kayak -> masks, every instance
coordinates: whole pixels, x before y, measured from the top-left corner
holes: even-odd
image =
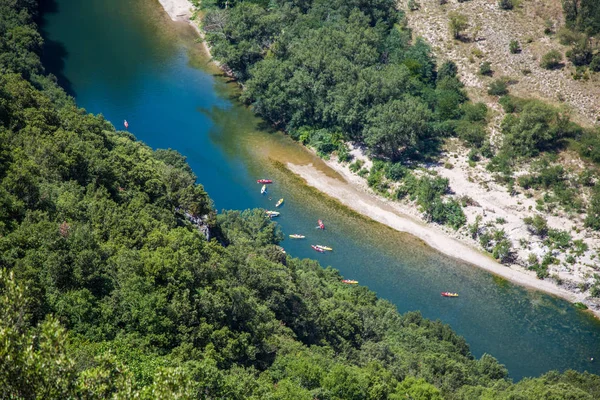
[[[259,179],[258,178],[257,183],[262,184],[270,184],[274,181],[267,179]]]
[[[358,284],[358,281],[354,280],[345,279],[341,281],[342,283],[351,284]]]
[[[284,200],[282,197],[276,204],[275,207],[279,207],[282,203],[283,205]]]
[[[330,247],[321,245],[317,245],[315,246],[323,250],[327,251],[331,251],[334,250]]]
[[[266,185],[263,185],[261,189],[261,194],[265,194],[267,192],[267,188]]]
[[[311,245],[311,246],[314,250],[318,252],[323,253],[326,251],[314,245]]]
[[[446,292],[442,292],[441,295],[445,297],[457,297],[459,296],[458,293]]]
[[[267,210],[265,213],[270,217],[273,218],[271,217],[276,217],[280,215],[280,213],[275,211],[271,211]]]
[[[324,229],[324,225],[322,221],[322,220],[319,219],[318,222],[318,228],[323,230]]]
[[[296,239],[304,239],[305,237],[304,235],[296,234],[292,234],[288,236],[291,238]]]

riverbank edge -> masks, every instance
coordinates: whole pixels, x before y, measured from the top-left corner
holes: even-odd
[[[398,205],[363,189],[364,182],[358,182],[338,161],[324,160],[327,165],[343,177],[344,181],[328,177],[311,164],[302,166],[289,163],[285,165],[288,170],[304,179],[306,184],[335,199],[345,206],[373,220],[386,225],[398,231],[407,233],[421,240],[430,247],[445,255],[470,264],[522,286],[560,297],[572,303],[587,303],[585,293],[576,293],[562,288],[552,282],[538,279],[534,274],[521,268],[501,264],[469,244],[450,236],[436,225],[426,223],[412,216]],[[203,47],[213,62],[222,69],[220,64],[212,59],[210,48],[206,42],[204,33],[194,19],[194,6],[189,0],[158,0],[165,11],[173,21],[187,22],[195,29],[201,39]],[[589,308],[588,311],[600,320],[600,310]],[[224,70],[225,75],[229,72]]]

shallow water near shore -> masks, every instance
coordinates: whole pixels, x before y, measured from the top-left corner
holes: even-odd
[[[588,314],[577,310],[566,301],[516,286],[483,271],[435,252],[416,239],[361,217],[306,185],[283,167],[285,161],[300,164],[312,163],[326,173],[335,175],[323,162],[282,134],[273,131],[235,99],[239,91],[235,84],[228,82],[209,61],[193,29],[184,23],[172,23],[157,1],[131,0],[55,0],[44,2],[41,26],[47,44],[44,57],[47,68],[76,99],[79,105],[94,113],[101,113],[120,129],[127,118],[130,131],[153,148],[174,148],[184,155],[219,210],[258,207],[272,209],[279,198],[285,198],[278,221],[287,238],[282,244],[291,256],[314,258],[341,271],[346,278],[357,280],[397,306],[400,312],[419,310],[428,318],[440,319],[466,338],[475,357],[489,352],[508,368],[512,379],[535,376],[554,369],[572,369],[600,373],[600,364],[590,362],[590,356],[600,360],[600,322]],[[263,197],[255,180],[264,177],[275,180]],[[309,244],[331,245],[333,252],[318,255]],[[461,297],[452,299],[440,297],[441,291],[457,291]],[[292,240],[287,237],[291,232],[307,235],[306,240]],[[317,219],[324,219],[326,231],[315,229]]]

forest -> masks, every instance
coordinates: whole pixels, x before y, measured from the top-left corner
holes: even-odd
[[[153,150],[113,126],[101,116],[86,113],[58,86],[54,77],[46,74],[39,58],[43,41],[36,28],[36,0],[0,0],[0,398],[13,399],[414,399],[600,399],[600,376],[572,371],[556,372],[512,383],[505,368],[489,355],[474,359],[465,340],[441,322],[424,319],[417,311],[400,315],[394,306],[363,287],[342,285],[340,273],[310,260],[299,260],[283,254],[277,245],[282,238],[279,228],[259,210],[215,212],[209,197],[183,156],[172,150]],[[376,21],[387,12],[385,7],[371,10]],[[356,3],[368,8],[376,2]]]

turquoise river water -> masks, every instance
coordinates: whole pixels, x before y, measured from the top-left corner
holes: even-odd
[[[356,279],[396,305],[400,312],[419,310],[428,318],[442,320],[467,339],[475,356],[489,353],[506,365],[513,379],[539,375],[550,370],[573,369],[600,373],[600,323],[589,314],[577,310],[568,302],[514,285],[472,266],[441,255],[415,239],[363,218],[309,187],[282,167],[282,162],[312,163],[327,173],[327,167],[304,149],[280,133],[272,131],[236,100],[237,86],[225,79],[209,61],[192,28],[184,23],[174,23],[164,13],[157,0],[43,0],[41,26],[46,42],[44,60],[47,68],[76,99],[79,105],[94,113],[101,113],[120,129],[128,119],[130,132],[153,148],[174,148],[183,153],[219,209],[273,208],[276,199],[285,198],[279,222],[285,234],[305,233],[308,241],[285,240],[282,244],[292,256],[317,258],[322,264],[334,266],[347,278]],[[261,196],[255,179],[263,177],[274,179],[269,196]],[[318,254],[309,247],[311,243],[327,244],[335,249],[332,253]],[[461,293],[458,299],[441,298],[441,291],[455,291]],[[327,226],[325,231],[315,230],[316,220],[322,218]],[[599,362],[590,362],[594,356]]]

